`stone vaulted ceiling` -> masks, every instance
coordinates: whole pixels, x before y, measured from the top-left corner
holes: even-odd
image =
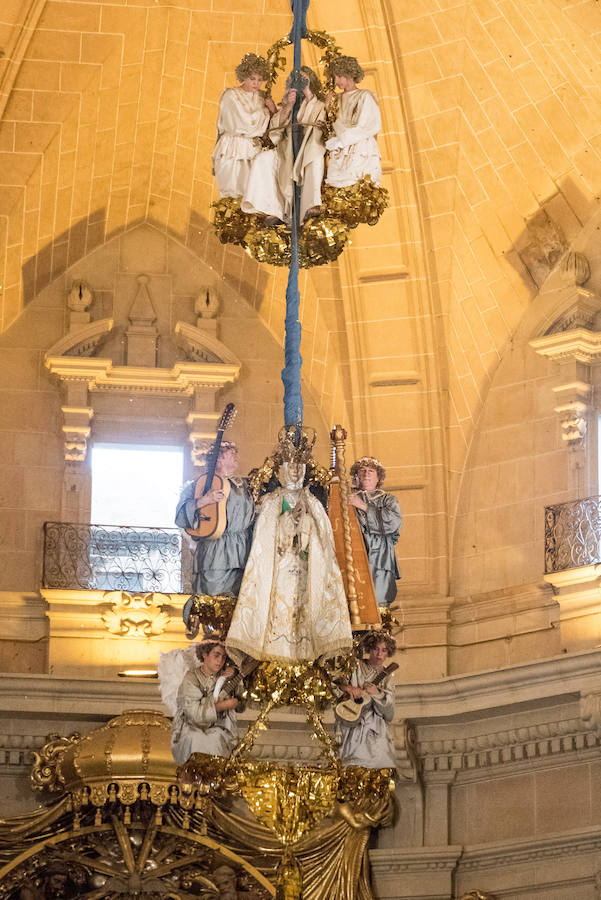
[[[351,426],[356,446],[388,459],[390,486],[405,492],[405,510],[421,520],[429,516],[430,538],[423,531],[407,564],[416,585],[444,590],[448,541],[465,462],[490,381],[505,348],[543,278],[598,208],[601,191],[601,62],[598,51],[601,11],[595,0],[422,0],[347,0],[311,0],[309,25],[332,32],[346,52],[358,55],[367,70],[366,86],[379,93],[385,125],[380,143],[392,204],[378,227],[359,229],[339,265],[303,276],[304,372],[328,422],[341,417]],[[0,284],[2,330],[6,330],[38,293],[85,255],[121,231],[144,220],[168,232],[206,261],[256,307],[275,336],[282,337],[283,273],[264,270],[238,250],[224,249],[210,234],[207,215],[215,194],[210,167],[218,100],[243,52],[263,49],[290,29],[288,0],[5,0],[0,10]],[[536,257],[541,230],[554,236],[555,259]]]

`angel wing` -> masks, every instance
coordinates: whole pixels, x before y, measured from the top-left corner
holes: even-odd
[[[157,669],[159,681],[159,687],[163,703],[171,715],[175,715],[177,708],[177,695],[181,682],[188,671],[197,665],[196,644],[192,644],[183,649],[177,649],[160,653]]]

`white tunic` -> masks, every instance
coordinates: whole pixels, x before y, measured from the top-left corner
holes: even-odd
[[[370,705],[365,709],[359,722],[352,726],[337,720],[336,725],[336,737],[340,743],[339,756],[342,763],[347,766],[354,765],[370,768],[396,768],[395,748],[388,726],[394,716],[394,703],[389,674],[378,686],[378,694],[372,695]],[[351,682],[356,686],[361,686],[367,681],[372,681],[378,672],[365,660],[361,660]]]
[[[323,507],[307,488],[295,492],[279,487],[263,499],[257,520],[252,546],[226,642],[227,652],[235,659],[239,650],[259,660],[275,660],[285,664],[314,660],[321,656],[332,656],[352,648],[352,635],[348,608],[339,568],[336,560],[331,525]]]
[[[261,152],[253,161],[241,207],[244,212],[274,216],[286,223],[291,223],[293,180],[302,187],[300,217],[301,224],[308,209],[321,204],[321,185],[323,178],[325,148],[322,129],[318,125],[325,122],[325,104],[316,98],[303,99],[298,112],[297,120],[304,128],[303,140],[294,166],[290,124],[290,110],[276,112],[270,121],[269,136],[277,148]]]
[[[221,197],[241,197],[245,191],[252,161],[260,152],[260,144],[254,139],[261,137],[267,129],[270,115],[262,91],[250,92],[240,88],[231,88],[224,91],[220,99],[217,128],[218,136],[212,156],[215,177]]]
[[[219,697],[224,677],[206,674],[199,665],[185,675],[179,688],[177,698],[177,710],[174,718],[171,744],[174,761],[180,764],[185,763],[191,754],[196,752],[226,757],[230,755],[237,742],[236,714],[234,710],[217,711],[215,705]]]
[[[368,174],[376,185],[380,184],[382,175],[380,157],[376,137],[382,126],[380,111],[376,97],[371,91],[356,89],[339,95],[339,111],[333,126],[334,136],[327,141],[326,146],[329,152],[329,159],[326,182],[335,187],[346,187],[355,183]]]

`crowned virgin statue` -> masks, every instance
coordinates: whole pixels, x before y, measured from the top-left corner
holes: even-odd
[[[310,661],[348,651],[352,646],[351,624],[340,570],[336,559],[331,526],[323,506],[304,481],[315,435],[305,428],[289,427],[282,430],[275,456],[279,486],[264,496],[261,502],[249,557],[226,642],[227,652],[235,659],[244,653],[258,660],[272,660],[287,664]]]

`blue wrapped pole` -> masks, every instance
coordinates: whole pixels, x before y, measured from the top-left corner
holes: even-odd
[[[294,188],[291,233],[291,259],[286,294],[285,339],[285,366],[281,374],[284,390],[284,425],[300,425],[303,421],[303,408],[301,382],[302,357],[300,352],[301,336],[301,324],[299,320],[300,295],[298,286],[299,268],[300,188],[295,183]],[[294,75],[301,65],[301,40],[306,31],[306,14],[310,0],[291,0],[293,22],[290,39],[294,47]],[[302,94],[302,89],[297,88],[297,98],[293,108],[291,125],[293,146],[293,155],[295,160],[302,140],[302,128],[297,125],[297,116]],[[298,79],[293,79],[291,86],[301,85]]]

